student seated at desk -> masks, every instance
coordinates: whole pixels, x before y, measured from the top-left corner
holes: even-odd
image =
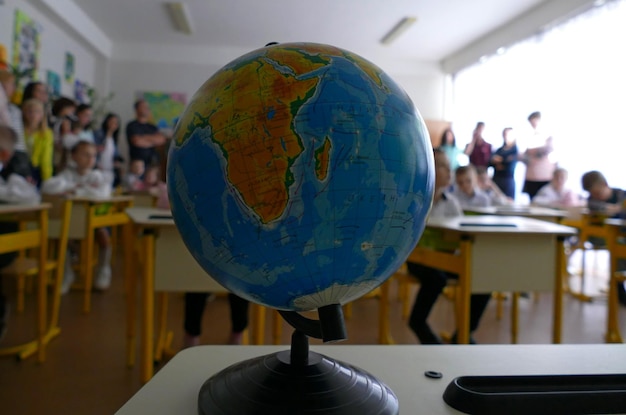
[[[491,206],[491,199],[477,186],[476,169],[473,165],[470,165],[458,167],[455,173],[455,186],[452,195],[460,204],[462,208],[475,207],[487,207]]]
[[[130,163],[129,170],[124,177],[123,181],[123,185],[124,191],[129,192],[138,191],[142,189],[143,185],[143,179],[145,172],[146,167],[144,161],[140,159],[133,159]]]
[[[111,196],[112,190],[112,182],[101,171],[94,169],[97,153],[96,145],[92,142],[81,140],[71,148],[71,159],[73,163],[60,173],[44,182],[42,186],[42,194],[64,194],[68,195],[107,198]],[[110,286],[112,274],[110,264],[112,251],[109,230],[105,228],[98,228],[96,232],[96,241],[99,247],[98,268],[94,282],[94,287],[99,290],[105,290]],[[62,293],[68,292],[75,278],[71,263],[71,255],[68,255],[65,267],[65,274],[62,289]]]
[[[626,197],[624,190],[610,187],[604,175],[598,171],[589,171],[584,174],[581,179],[583,189],[589,193],[587,204],[589,212],[616,218],[626,218],[626,211],[625,207]],[[626,290],[623,283],[619,282],[617,288],[619,304],[626,306]],[[618,270],[626,270],[626,260],[618,259]],[[603,241],[596,241],[599,243],[605,242]],[[590,238],[591,242],[594,243],[594,241]]]
[[[575,193],[570,189],[565,186],[568,178],[568,172],[563,168],[556,168],[553,174],[552,180],[546,185],[541,188],[532,200],[532,204],[541,206],[565,208],[569,207],[580,206],[579,199]]]
[[[409,320],[409,326],[415,333],[422,344],[442,344],[441,340],[431,329],[427,320],[433,306],[450,278],[457,279],[457,275],[408,261],[407,265],[409,272],[420,280],[421,285],[416,297]],[[456,199],[444,190],[449,186],[451,176],[450,165],[444,152],[435,150],[435,192],[433,204],[429,217],[453,217],[463,215],[461,207]],[[458,243],[451,241],[444,241],[440,232],[426,228],[418,246],[453,252],[458,248]],[[472,294],[470,310],[470,334],[477,328],[480,320],[492,294]],[[470,335],[470,342],[474,342]]]
[[[490,201],[490,205],[495,206],[501,206],[508,205],[512,203],[512,199],[506,196],[502,190],[495,184],[489,176],[487,168],[483,166],[476,168],[477,180],[477,184],[479,189],[488,196]]]
[[[39,203],[40,197],[37,188],[32,182],[31,172],[28,169],[24,170],[16,169],[16,163],[12,163],[14,156],[15,148],[18,138],[17,134],[13,129],[6,125],[0,124],[0,203],[23,203],[30,204]],[[8,253],[0,254],[0,340],[6,332],[6,322],[8,310],[8,305],[5,297],[3,294],[2,273],[2,269],[10,264],[17,256],[17,251]],[[0,221],[0,234],[10,233],[18,231],[18,224],[14,222],[10,222]]]

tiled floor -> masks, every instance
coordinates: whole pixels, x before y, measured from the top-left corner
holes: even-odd
[[[12,358],[0,358],[0,391],[1,413],[16,415],[41,413],[60,414],[112,414],[140,388],[138,368],[126,368],[125,363],[125,300],[122,277],[116,277],[111,289],[105,293],[93,293],[93,311],[87,315],[81,314],[82,292],[71,292],[63,298],[61,321],[62,334],[48,346],[47,362],[39,366],[33,358],[19,362]],[[583,303],[566,295],[564,307],[563,343],[602,343],[606,324],[606,299],[601,296],[590,303]],[[538,298],[521,298],[520,306],[519,343],[547,343],[551,342],[552,308],[552,297],[550,293],[541,293]],[[353,316],[346,321],[349,338],[344,344],[373,344],[377,342],[377,300],[364,298],[353,305]],[[505,301],[503,319],[496,318],[496,301],[492,301],[474,338],[481,343],[510,343],[510,301]],[[227,303],[224,298],[218,298],[208,304],[204,325],[203,343],[218,344],[227,342],[229,329]],[[600,293],[606,289],[607,254],[600,251],[597,255],[589,254],[587,262],[588,274],[585,285],[591,293]],[[3,347],[33,334],[32,306],[22,316],[12,311],[8,335],[2,342]],[[391,311],[391,332],[397,344],[418,344],[401,317],[401,305],[394,294]],[[174,347],[180,347],[182,342],[182,295],[173,293],[170,297],[169,325],[174,331]],[[439,330],[453,330],[452,303],[442,298],[437,304],[430,319],[431,325]],[[283,324],[282,343],[287,345],[291,331]],[[626,332],[626,308],[621,308],[621,329]],[[575,271],[581,259],[576,252],[571,261],[571,270]],[[12,283],[5,281],[6,293],[10,295],[14,292]],[[271,328],[269,317],[265,339],[270,340]],[[579,277],[572,277],[572,286],[578,285]],[[416,286],[410,295],[412,300]]]

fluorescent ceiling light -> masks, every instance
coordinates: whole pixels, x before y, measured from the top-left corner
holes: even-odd
[[[176,30],[184,33],[190,36],[193,32],[193,26],[191,21],[191,17],[186,4],[181,2],[169,2],[165,4],[168,13]]]
[[[417,17],[404,17],[379,41],[383,44],[388,45],[390,44],[407,30],[417,21]]]

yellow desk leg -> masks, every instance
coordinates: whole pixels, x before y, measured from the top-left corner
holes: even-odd
[[[519,301],[519,292],[512,293],[512,297],[511,324],[511,344],[517,344],[518,340],[518,331],[519,311],[518,307]]]
[[[264,344],[265,325],[266,313],[266,308],[257,304],[253,304],[253,313],[255,317],[254,331],[253,336],[253,341],[255,345],[260,345]]]
[[[608,343],[622,343],[622,339],[619,328],[618,319],[618,302],[617,285],[614,277],[617,271],[617,266],[618,256],[616,253],[617,228],[613,226],[608,226],[608,241],[610,256],[610,274],[608,294],[607,325],[607,332],[605,336],[605,341]]]
[[[564,242],[564,237],[560,235],[557,239],[556,250],[557,248],[556,256],[556,260],[554,296],[553,325],[553,343],[557,344],[562,342],[561,341],[562,316],[563,312],[564,277],[566,268],[566,264]]]
[[[173,334],[167,330],[167,318],[169,302],[168,292],[160,292],[158,295],[158,308],[159,312],[158,323],[157,341],[154,356],[155,361],[160,362],[162,359],[164,353],[169,346],[168,341],[172,339]]]
[[[125,225],[123,229],[124,235],[124,242],[123,246],[124,252],[124,265],[125,287],[126,302],[127,348],[127,367],[133,367],[135,363],[136,337],[136,299],[137,277],[136,279],[137,268],[135,260],[135,256],[133,238],[133,234],[137,234],[133,225],[129,223]]]
[[[275,310],[272,311],[273,315],[273,344],[276,345],[280,345],[281,343],[282,331],[282,323],[283,321],[281,315]]]
[[[463,268],[459,274],[458,293],[458,299],[457,303],[458,307],[457,330],[457,344],[469,344],[469,331],[471,288],[471,266],[472,262],[471,257],[471,250],[472,240],[466,237],[463,237],[460,247],[461,254],[464,259],[463,264]]]
[[[143,255],[144,259],[143,286],[143,307],[142,338],[143,336],[142,354],[141,381],[144,383],[149,381],[153,375],[154,331],[154,253],[155,237],[153,233],[148,232],[144,235],[143,242],[143,246],[144,250]]]
[[[390,316],[389,309],[389,287],[391,283],[391,279],[389,279],[380,286],[379,305],[379,344],[396,344],[391,336],[389,320]]]
[[[48,210],[42,210],[39,212],[40,228],[39,266],[38,279],[38,295],[39,300],[38,319],[38,354],[37,358],[39,363],[45,362],[45,354],[46,338],[48,329],[47,312],[47,279],[46,264],[47,260],[48,216]]]

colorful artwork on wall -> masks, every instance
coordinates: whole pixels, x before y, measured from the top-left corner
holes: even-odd
[[[85,83],[77,79],[74,83],[74,98],[77,102],[82,103],[89,103],[90,100],[88,92],[90,87]]]
[[[38,79],[38,73],[40,57],[41,35],[40,26],[26,14],[22,11],[16,8],[15,17],[13,39],[13,50],[12,65],[18,72],[23,73],[29,71],[28,75],[22,78],[25,82],[31,79],[34,80]]]
[[[65,62],[64,75],[66,82],[71,83],[69,84],[73,83],[74,79],[75,71],[75,61],[74,56],[71,52],[66,52],[65,55]]]
[[[57,98],[61,96],[61,80],[60,75],[56,72],[49,70],[46,73],[46,83],[48,88],[48,92],[51,98]]]
[[[166,92],[138,92],[136,95],[136,99],[143,99],[147,102],[152,114],[153,122],[161,130],[172,130],[178,118],[186,106],[186,93]]]

